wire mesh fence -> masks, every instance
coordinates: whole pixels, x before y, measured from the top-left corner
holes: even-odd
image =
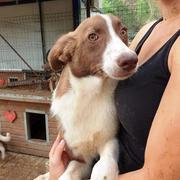
[[[147,5],[147,2],[145,1],[140,4],[133,3],[130,5],[122,4],[118,6],[114,6],[106,7],[101,9],[102,13],[110,13],[120,17],[120,18],[124,24],[128,27],[129,35],[129,39],[132,40],[141,27],[147,23],[154,20],[158,19],[160,16],[160,14],[158,10],[155,6]]]
[[[39,20],[38,16],[36,14],[32,15],[29,15],[12,17],[8,17],[0,18],[0,31],[2,35],[21,55],[31,65],[33,69],[37,70],[41,70],[42,62],[43,64],[42,57],[42,49],[41,38],[39,28],[40,30],[39,24]],[[0,42],[0,68],[5,70],[5,69],[9,70],[12,69],[16,70],[27,69],[29,68],[24,63],[23,64],[19,58],[4,40],[1,37]]]
[[[45,53],[50,49],[55,41],[60,35],[72,30],[73,28],[73,18],[71,6],[71,0],[65,1],[67,0],[58,1],[60,0],[54,0],[52,1],[42,2],[42,21],[40,18],[40,13],[39,6],[38,2],[20,5],[6,6],[0,7],[0,73],[0,88],[3,83],[7,85],[13,82],[18,81],[25,81],[31,79],[38,78],[42,78],[44,70],[42,65],[46,62],[43,50],[44,47]],[[42,40],[42,34],[44,39],[44,43]],[[32,83],[36,81],[31,80],[31,84]]]
[[[107,4],[103,3],[103,7],[100,8],[94,7],[91,8],[91,15],[95,15],[99,13],[106,14],[112,14],[120,17],[120,18],[124,25],[126,25],[128,29],[129,35],[129,40],[131,41],[142,26],[147,23],[157,19],[160,17],[160,14],[157,7],[156,7],[154,3],[147,0],[141,1],[138,3],[140,1],[134,0],[129,1],[131,0],[126,1],[120,0],[115,1],[115,0],[109,1],[111,0],[102,0],[102,2],[108,2]],[[86,9],[84,8],[82,8],[81,15],[82,20],[84,20],[86,17]]]
[[[44,70],[42,67],[45,61],[44,50],[46,54],[54,42],[60,35],[73,30],[73,23],[72,0],[53,0],[42,2],[42,19],[41,21],[38,3],[39,2],[20,5],[6,6],[0,6],[0,35],[3,35],[0,38],[0,88],[3,83],[7,84],[11,82],[21,81],[23,82],[30,79],[30,81],[35,83],[34,78],[43,76]],[[110,6],[97,9],[92,8],[92,15],[100,12],[103,13],[110,13],[120,17],[123,23],[128,27],[129,39],[131,41],[137,32],[147,21],[151,21],[159,17],[159,13],[156,7],[147,6],[147,2],[145,1],[140,4],[135,3],[128,4],[123,1],[125,3],[121,3],[114,5],[113,2]],[[81,12],[81,20],[86,19],[86,11],[85,7],[82,7]],[[43,35],[44,41],[42,41],[42,33]],[[14,50],[10,47],[14,47]]]

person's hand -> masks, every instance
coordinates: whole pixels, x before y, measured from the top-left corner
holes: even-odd
[[[56,180],[62,175],[66,168],[68,164],[69,160],[69,158],[66,152],[65,151],[65,141],[59,138],[61,137],[58,135],[50,151],[49,156],[49,166],[50,180]]]

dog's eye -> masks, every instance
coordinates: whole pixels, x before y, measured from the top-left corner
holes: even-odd
[[[92,33],[88,35],[88,38],[90,41],[94,41],[98,40],[99,37],[98,36],[96,33]]]
[[[121,35],[125,36],[127,33],[127,28],[124,27],[122,28],[120,34],[121,32]]]

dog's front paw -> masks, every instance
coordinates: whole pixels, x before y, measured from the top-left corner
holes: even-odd
[[[117,180],[118,178],[118,167],[117,163],[114,159],[110,158],[101,158],[95,165],[93,168],[91,176],[91,180]]]

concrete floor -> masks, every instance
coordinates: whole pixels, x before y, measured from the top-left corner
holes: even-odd
[[[6,152],[6,157],[3,161],[0,157],[0,180],[33,180],[33,179],[41,174],[42,174],[46,173],[47,169],[48,159],[46,158],[39,157],[22,154],[19,154],[10,152]]]

